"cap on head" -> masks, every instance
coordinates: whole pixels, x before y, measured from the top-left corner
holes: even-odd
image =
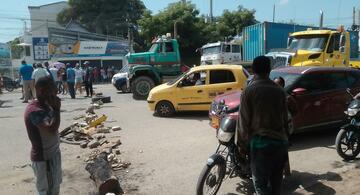
[[[270,59],[268,57],[264,56],[258,56],[253,60],[252,69],[254,73],[254,74],[263,75],[269,74],[271,70]]]
[[[89,61],[85,61],[84,64],[85,65],[89,65],[91,63]]]

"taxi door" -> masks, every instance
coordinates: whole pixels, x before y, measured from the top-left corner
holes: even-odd
[[[189,74],[182,79],[175,90],[174,96],[176,96],[176,102],[177,110],[182,111],[209,110],[211,103],[208,97],[208,71],[197,71]],[[196,74],[200,74],[200,80],[193,80]]]
[[[219,69],[221,70],[210,70],[209,78],[208,93],[208,97],[211,102],[217,95],[219,95],[224,94],[224,93],[229,91],[241,89],[241,82],[236,80],[236,78],[233,71],[231,70],[223,69]]]

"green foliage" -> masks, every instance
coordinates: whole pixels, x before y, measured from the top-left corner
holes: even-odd
[[[23,51],[24,53],[24,48],[21,46],[16,45],[19,44],[20,44],[20,38],[18,38],[20,37],[16,38],[12,41],[8,42],[8,43],[10,46],[11,51],[12,59],[20,59],[22,55]]]
[[[60,24],[65,25],[70,21],[73,20],[78,22],[91,32],[94,32],[102,34],[117,35],[121,35],[126,36],[127,34],[128,24],[131,23],[136,25],[138,20],[143,14],[145,7],[141,0],[69,0],[69,8],[62,11],[58,14],[57,20]]]
[[[214,23],[206,23],[206,17],[202,16],[199,16],[199,12],[196,8],[194,4],[177,2],[179,3],[175,3],[169,4],[167,8],[157,14],[152,15],[150,11],[145,11],[142,17],[139,21],[140,30],[140,36],[144,39],[145,47],[149,48],[154,37],[156,36],[165,34],[169,32],[173,33],[174,25],[176,21],[179,38],[180,48],[182,56],[185,61],[189,58],[194,57],[195,55],[199,56],[199,53],[195,53],[196,49],[209,42],[214,42],[223,40],[227,37],[239,34],[245,26],[251,25],[257,22],[254,17],[255,11],[246,9],[240,6],[239,6],[237,10],[232,12],[225,10],[222,16],[216,18]]]

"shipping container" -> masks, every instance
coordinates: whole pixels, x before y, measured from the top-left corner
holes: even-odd
[[[287,41],[290,33],[307,30],[309,27],[314,29],[316,27],[299,25],[278,23],[268,22],[264,22],[260,23],[254,25],[248,26],[243,29],[243,35],[244,39],[243,44],[243,56],[244,61],[252,61],[256,57],[260,55],[264,55],[272,49],[279,48],[287,48]]]
[[[264,22],[249,26],[248,26],[243,29],[243,61],[252,61],[256,57],[260,55],[264,55],[269,52],[273,49],[282,48],[287,48],[287,41],[290,33],[308,30],[306,29],[311,28],[314,30],[318,29],[318,27],[299,25],[268,22]],[[359,36],[358,32],[350,32],[351,36],[351,58],[358,58],[358,53],[359,49],[358,46]],[[334,29],[328,29],[331,30],[336,30]]]

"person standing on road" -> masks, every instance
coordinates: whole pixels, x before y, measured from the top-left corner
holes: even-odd
[[[60,83],[59,83],[60,81],[58,75],[58,69],[54,66],[56,65],[52,66],[49,70],[51,74],[52,78],[54,80],[57,90],[59,87]]]
[[[36,188],[39,195],[58,195],[60,190],[60,185],[62,181],[61,159],[59,135],[58,129],[60,125],[60,112],[61,104],[60,99],[56,96],[57,92],[55,86],[55,84],[51,78],[47,77],[41,77],[35,85],[36,91],[37,99],[28,104],[24,116],[27,133],[32,146],[31,149],[31,154],[32,168],[34,172],[36,180]]]
[[[55,81],[53,76],[51,72],[49,67],[49,63],[47,61],[43,63],[45,64],[44,65],[46,70],[49,74],[50,78]]]
[[[283,168],[287,159],[288,139],[287,133],[288,129],[288,114],[286,102],[286,95],[284,90],[268,78],[271,70],[269,57],[259,56],[254,59],[252,66],[254,74],[254,81],[242,92],[239,116],[239,121],[237,131],[237,143],[240,148],[247,148],[249,145],[250,153],[250,163],[255,191],[257,195],[264,195],[268,194],[275,195],[282,195]]]
[[[63,95],[68,93],[67,77],[67,73],[66,68],[62,67],[64,68],[61,68],[61,72],[59,73],[61,73],[61,77],[63,86],[63,91],[62,93]],[[68,66],[71,64],[67,63],[66,66]]]
[[[36,83],[40,78],[45,77],[50,77],[50,75],[46,69],[44,68],[43,67],[41,63],[39,63],[36,65],[37,67],[32,74],[32,78],[35,82],[36,85]]]
[[[93,81],[94,79],[93,74],[93,70],[90,66],[90,65],[89,61],[85,61],[84,65],[85,67],[85,75],[84,80],[86,93],[86,97],[89,97],[89,94],[91,98],[93,95]]]
[[[73,67],[71,66],[73,65],[69,65],[69,67],[67,67],[67,83],[70,95],[72,99],[75,99],[75,83],[76,73]]]
[[[79,91],[80,96],[82,93],[82,87],[84,71],[83,70],[77,62],[75,70],[75,94],[78,89]]]
[[[23,104],[24,103],[28,103],[28,101],[30,98],[30,96],[35,97],[35,91],[34,82],[32,78],[32,74],[34,70],[32,66],[25,63],[27,62],[23,61],[21,62],[20,71],[21,78],[23,82],[24,98]]]

